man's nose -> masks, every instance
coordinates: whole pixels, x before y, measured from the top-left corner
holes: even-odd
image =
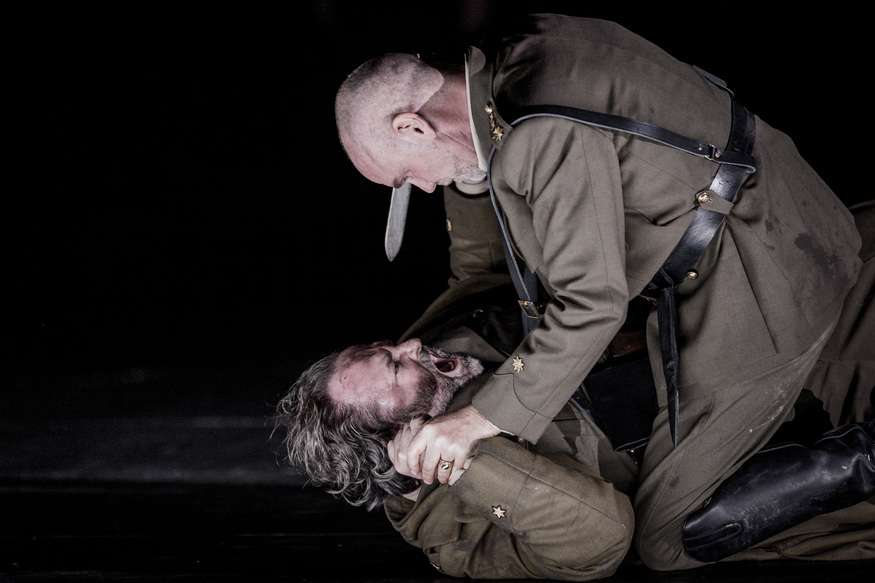
[[[396,346],[396,348],[400,353],[405,354],[414,359],[419,359],[422,345],[420,339],[410,339]]]

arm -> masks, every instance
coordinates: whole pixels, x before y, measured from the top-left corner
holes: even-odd
[[[403,427],[387,445],[388,453],[396,470],[403,475],[419,479],[430,485],[436,477],[441,483],[455,484],[466,467],[466,463],[481,439],[497,436],[500,430],[481,415],[474,407],[469,405],[451,413],[444,414],[425,422],[422,418],[414,419]],[[445,460],[453,463],[451,470],[439,469],[439,460]]]
[[[503,208],[512,239],[531,268],[535,269],[553,297],[536,329],[497,370],[473,400],[474,420],[484,419],[497,428],[536,443],[547,426],[584,379],[622,325],[625,318],[629,295],[626,281],[624,212],[619,164],[612,140],[603,132],[571,122],[549,119],[532,119],[514,129],[493,165],[493,182]],[[409,459],[422,461],[422,471],[413,474],[428,481],[440,456],[448,452],[464,459],[481,436],[477,424],[464,427],[456,422],[440,425],[438,416],[411,442]]]
[[[443,572],[455,576],[477,578],[547,578],[569,580],[587,580],[611,576],[629,549],[634,524],[632,508],[628,498],[614,489],[612,485],[569,458],[550,458],[530,452],[510,440],[494,438],[481,441],[476,455],[465,472],[453,486],[442,485],[425,489],[412,509],[402,498],[392,497],[386,503],[387,516],[408,542],[423,549],[431,562]]]
[[[505,213],[511,238],[531,268],[535,270],[553,297],[537,327],[497,371],[474,399],[473,405],[496,426],[534,442],[585,377],[623,323],[629,296],[625,271],[625,237],[622,183],[616,149],[607,133],[567,121],[541,118],[527,121],[514,129],[493,162],[493,183]],[[522,370],[514,369],[514,360],[522,363]]]

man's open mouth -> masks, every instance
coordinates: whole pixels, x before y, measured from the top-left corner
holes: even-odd
[[[448,374],[457,369],[458,363],[457,359],[453,358],[441,358],[433,356],[432,359],[433,363],[437,369],[439,371],[444,374]]]

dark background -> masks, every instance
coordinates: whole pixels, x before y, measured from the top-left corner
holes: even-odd
[[[94,580],[181,581],[351,580],[415,579],[435,577],[419,551],[405,545],[379,514],[350,509],[277,464],[278,438],[270,436],[272,407],[309,362],[348,344],[397,337],[445,287],[449,272],[441,198],[414,191],[404,246],[393,264],[386,260],[382,246],[390,192],[359,177],[337,142],[333,117],[333,95],[347,73],[366,59],[386,51],[462,50],[494,26],[529,11],[552,11],[614,19],[682,59],[725,79],[744,105],[793,137],[804,156],[848,204],[871,196],[868,177],[869,33],[862,15],[838,3],[809,5],[738,1],[638,3],[447,1],[424,4],[300,0],[281,9],[248,4],[219,8],[213,3],[114,3],[101,8],[39,3],[7,10],[4,26],[4,165],[2,228],[3,347],[0,370],[0,579],[14,581]],[[631,569],[615,581],[740,580],[854,580],[873,566],[844,566],[838,579],[832,566],[719,566],[681,578]]]
[[[263,413],[307,362],[348,343],[397,337],[445,286],[448,270],[440,197],[415,191],[405,244],[394,264],[386,261],[382,248],[389,191],[358,176],[337,142],[332,113],[333,93],[350,69],[380,52],[463,48],[506,19],[531,11],[554,11],[614,19],[681,58],[727,80],[741,102],[772,125],[789,133],[815,168],[846,201],[864,197],[858,174],[865,174],[867,137],[855,115],[863,111],[866,39],[859,14],[826,5],[764,12],[753,2],[622,3],[615,8],[580,2],[503,2],[484,0],[430,4],[304,1],[290,8],[140,5],[98,9],[45,6],[10,22],[6,118],[11,127],[3,219],[4,340],[2,389],[6,415],[110,414],[117,408],[165,413],[160,395],[138,395],[137,386],[184,377],[190,380],[177,392],[208,408],[218,388]],[[40,392],[57,386],[61,378],[69,390],[53,399]]]

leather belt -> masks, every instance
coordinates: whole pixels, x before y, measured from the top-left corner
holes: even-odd
[[[678,386],[679,356],[677,344],[678,319],[675,291],[687,278],[694,279],[699,276],[693,269],[729,211],[746,174],[756,171],[751,153],[756,133],[755,117],[732,98],[732,124],[727,147],[721,150],[710,144],[689,138],[651,124],[628,118],[562,106],[543,105],[521,108],[511,126],[533,117],[555,117],[640,136],[712,161],[720,165],[708,189],[697,195],[699,206],[690,224],[674,249],[647,287],[656,300],[663,371],[666,381],[669,422],[673,446],[677,444],[679,407]],[[540,316],[537,310],[532,310],[537,301],[537,279],[524,263],[521,270],[509,243],[509,238],[500,206],[494,193],[490,168],[496,150],[493,146],[488,159],[487,172],[490,195],[499,225],[510,274],[520,299],[525,335],[534,329]],[[708,80],[732,95],[724,82],[699,69]]]
[[[687,279],[696,279],[698,274],[694,269],[727,213],[708,209],[715,201],[715,195],[730,203],[734,200],[747,172],[743,167],[724,164],[718,170],[709,188],[698,195],[699,207],[689,226],[668,258],[647,286],[648,290],[656,296],[657,313],[663,372],[666,382],[669,423],[673,445],[677,445],[679,406],[678,386],[679,356],[677,341],[678,315],[675,294],[678,287]],[[755,136],[755,117],[733,100],[733,123],[727,147],[728,151],[751,154]]]

